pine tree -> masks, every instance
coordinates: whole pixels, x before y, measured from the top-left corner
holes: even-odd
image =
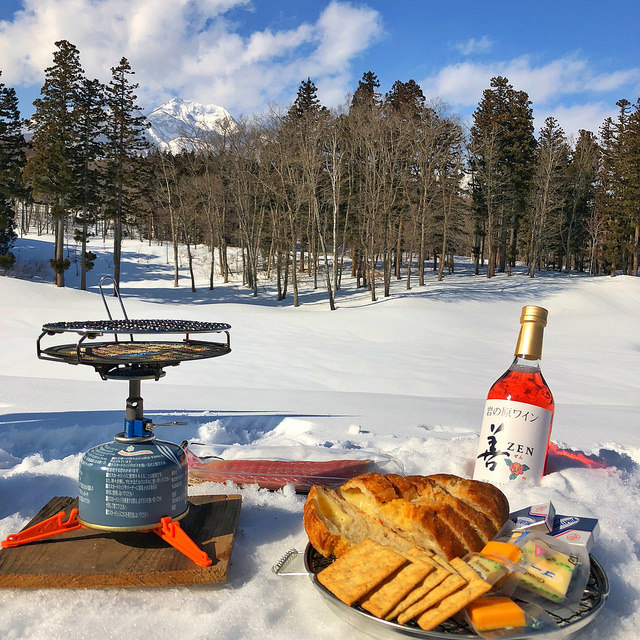
[[[503,272],[508,261],[511,266],[515,262],[519,225],[527,203],[536,143],[534,131],[531,103],[526,92],[515,90],[506,78],[499,76],[490,80],[491,88],[484,91],[482,99],[473,115],[474,123],[471,132],[472,164],[474,171],[474,204],[478,219],[478,226],[485,237],[489,262],[487,277],[493,276],[497,267]]]
[[[631,205],[630,213],[631,219],[634,229],[634,254],[632,271],[632,275],[637,276],[640,267],[638,254],[640,242],[640,97],[633,106],[634,110],[631,114],[629,120],[629,124],[627,146],[629,157],[629,197]]]
[[[622,219],[625,230],[627,253],[625,261],[626,272],[631,275],[638,276],[640,241],[640,98],[634,106],[628,101],[624,99],[616,103],[620,110],[616,128],[617,147],[615,156],[618,178],[617,183]]]
[[[571,271],[571,256],[575,256],[576,269],[582,270],[587,247],[589,232],[588,226],[594,212],[597,175],[600,158],[600,150],[593,132],[580,129],[567,169],[567,183],[568,187],[567,204],[562,232],[564,252],[567,272]]]
[[[371,194],[376,191],[374,183],[377,176],[374,166],[379,162],[379,135],[382,118],[382,105],[379,80],[373,72],[367,71],[363,76],[354,92],[345,122],[345,130],[344,143],[348,186],[347,205],[356,215],[353,235],[347,239],[352,248],[352,273],[357,279],[357,286],[366,286],[370,288],[372,300],[376,298],[374,251],[373,245],[379,240],[375,237],[377,206],[371,199]]]
[[[308,77],[306,81],[302,81],[298,89],[296,98],[289,110],[288,115],[290,119],[299,119],[310,113],[318,113],[322,107],[317,96],[317,88],[314,82]]]
[[[107,158],[109,191],[107,196],[108,200],[109,214],[114,223],[114,279],[118,288],[120,283],[120,269],[123,226],[135,212],[135,202],[140,183],[139,173],[141,169],[140,154],[149,147],[143,132],[147,127],[146,120],[136,103],[137,97],[134,92],[139,85],[130,82],[129,76],[134,74],[127,59],[122,57],[118,66],[111,69],[112,77],[106,88],[107,114],[105,132],[106,139],[105,150]]]
[[[373,72],[369,71],[364,73],[352,97],[351,108],[362,106],[379,106],[381,102],[381,95],[378,91],[380,83],[376,75]]]
[[[619,260],[621,239],[617,197],[616,153],[618,148],[613,120],[610,116],[604,120],[599,132],[602,159],[598,179],[598,188],[596,194],[596,209],[597,215],[590,225],[590,232],[592,240],[592,260],[591,273],[597,273],[609,269],[611,276],[615,275],[617,261]]]
[[[418,141],[424,133],[425,125],[423,121],[427,112],[424,95],[421,87],[411,78],[408,82],[395,81],[391,89],[385,96],[383,106],[386,117],[392,120],[395,134],[402,142],[403,148],[400,154],[400,165],[397,167],[400,187],[392,221],[395,232],[395,277],[398,281],[401,276],[403,246],[412,241],[418,233],[414,214],[413,221],[409,219],[416,209],[414,203],[419,200],[419,181],[416,177],[417,169]],[[408,278],[406,287],[410,288],[410,279]]]
[[[532,278],[539,261],[544,255],[557,248],[561,237],[560,232],[566,200],[566,178],[568,159],[568,148],[564,132],[553,117],[547,117],[539,134],[531,195],[526,222],[527,230],[527,250],[529,274]]]
[[[330,309],[335,310],[334,286],[335,276],[329,263],[327,247],[328,237],[326,210],[321,210],[318,193],[325,163],[323,152],[324,139],[329,126],[330,116],[328,109],[322,106],[317,95],[317,86],[308,78],[300,84],[296,99],[289,110],[282,134],[290,141],[291,163],[289,170],[291,177],[299,172],[299,177],[291,188],[300,190],[297,200],[307,211],[306,237],[309,247],[309,268],[317,287],[318,265],[318,257],[321,252],[324,259],[324,273]],[[294,272],[294,303],[297,304],[297,280]],[[336,229],[334,225],[333,230],[334,246]],[[301,271],[304,264],[301,259]],[[333,269],[337,268],[334,261]]]
[[[409,118],[417,122],[424,113],[425,109],[425,96],[420,86],[412,79],[406,82],[398,81],[394,82],[391,89],[385,96],[384,103],[387,111],[393,111],[405,118]]]
[[[598,205],[606,220],[606,232],[603,244],[603,261],[613,277],[619,268],[624,273],[637,274],[640,233],[640,215],[638,201],[638,158],[633,151],[637,144],[637,126],[631,103],[624,98],[616,103],[619,108],[617,119],[607,118],[601,128],[600,135],[602,151],[601,184],[598,195]]]
[[[76,115],[77,102],[83,75],[78,49],[65,39],[55,43],[57,49],[53,55],[53,65],[45,70],[45,82],[41,90],[41,97],[34,101],[35,111],[29,124],[34,133],[31,142],[34,154],[27,162],[25,174],[30,181],[36,197],[45,197],[52,205],[51,211],[56,225],[55,255],[51,262],[55,275],[55,283],[60,287],[64,287],[64,272],[70,265],[69,260],[64,258],[64,228],[70,205],[77,190],[77,177],[73,171],[76,166],[79,137]]]
[[[91,80],[83,78],[78,92],[76,110],[78,133],[78,145],[74,172],[77,177],[76,190],[74,194],[74,205],[78,212],[74,221],[80,227],[75,230],[75,238],[81,245],[81,290],[86,290],[86,274],[93,266],[96,254],[87,251],[88,233],[88,226],[95,222],[101,205],[103,184],[101,167],[99,161],[103,155],[103,143],[101,137],[104,131],[105,109],[104,87],[97,79]]]
[[[12,266],[15,261],[15,257],[10,250],[17,237],[15,231],[15,200],[23,195],[22,178],[22,172],[25,162],[25,141],[21,130],[22,124],[15,89],[6,86],[0,80],[0,268],[7,268]]]

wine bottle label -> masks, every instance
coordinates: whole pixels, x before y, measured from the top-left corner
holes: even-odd
[[[542,477],[546,460],[548,440],[553,412],[537,406],[508,400],[486,400],[480,435],[480,442],[473,475],[473,479],[503,485],[515,482],[537,483]]]

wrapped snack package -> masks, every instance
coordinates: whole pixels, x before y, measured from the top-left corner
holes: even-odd
[[[465,608],[465,617],[468,623],[478,636],[491,640],[505,636],[512,636],[517,633],[519,638],[524,638],[530,635],[551,632],[558,629],[558,625],[548,613],[538,605],[529,603],[516,603],[510,597],[494,595],[488,595],[477,599]]]
[[[517,582],[505,580],[507,576],[517,572],[523,573],[525,569],[519,562],[523,553],[517,545],[501,541],[489,541],[480,552],[467,554],[464,559],[484,581],[488,582],[495,589],[499,589],[501,593],[508,595],[516,586]]]
[[[557,514],[551,501],[543,504],[530,506],[511,513],[508,522],[512,530],[538,532],[559,538],[570,544],[584,546],[590,552],[597,540],[599,533],[599,524],[597,519],[588,517]]]
[[[570,616],[576,612],[590,573],[590,561],[586,549],[566,543],[551,536],[534,532],[515,532],[509,540],[522,551],[519,563],[525,572],[514,573],[508,578],[516,583],[513,594],[516,598],[542,606],[548,611],[564,616]]]

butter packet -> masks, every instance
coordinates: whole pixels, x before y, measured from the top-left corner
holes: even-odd
[[[588,517],[563,515],[556,513],[553,503],[549,502],[537,505],[533,505],[510,513],[508,523],[512,530],[525,531],[534,531],[560,538],[571,544],[584,546],[590,552],[599,535],[599,524],[597,519]]]
[[[560,515],[556,515],[554,522],[553,529],[550,534],[556,538],[561,539],[570,544],[584,546],[589,553],[597,540],[599,533],[599,523],[597,519],[593,518]]]
[[[475,600],[465,608],[464,617],[467,623],[478,636],[491,640],[507,636],[511,638],[517,635],[518,638],[525,638],[529,636],[551,633],[560,628],[556,621],[543,608],[538,605],[530,603],[515,602],[511,598],[500,595],[486,595]]]
[[[539,531],[543,533],[550,533],[553,529],[556,513],[553,503],[549,502],[528,507],[511,513],[509,517],[515,524],[515,528],[519,530],[534,531]]]
[[[590,575],[590,562],[588,554],[583,547],[568,544],[551,536],[535,532],[513,532],[510,542],[521,549],[521,557],[519,563],[525,571],[513,575],[509,578],[517,583],[513,596],[528,602],[536,603],[553,613],[566,617],[574,614],[577,610]]]

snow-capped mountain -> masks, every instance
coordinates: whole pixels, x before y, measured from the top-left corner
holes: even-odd
[[[204,105],[188,100],[177,98],[172,99],[156,108],[147,115],[147,119],[150,125],[147,134],[150,141],[162,150],[178,153],[183,150],[190,150],[198,146],[197,140],[205,140],[229,130],[235,126],[233,119],[225,109],[217,105]]]

